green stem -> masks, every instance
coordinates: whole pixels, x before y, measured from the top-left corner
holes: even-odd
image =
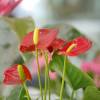
[[[66,67],[66,57],[65,55],[64,62],[64,66],[63,70],[62,81],[60,93],[60,100],[64,99],[63,98],[63,94],[64,84],[65,79]]]
[[[27,97],[28,100],[30,100],[30,96],[28,90],[28,89],[25,82],[24,82],[23,86],[25,89]]]
[[[48,72],[47,68],[47,64],[46,62],[45,71],[45,85],[44,96],[44,100],[46,100],[47,90],[47,80]]]
[[[70,100],[73,100],[74,96],[74,92],[75,92],[73,89]]]
[[[45,62],[45,66],[46,64],[45,69],[45,99],[43,100],[46,100],[47,88],[47,84],[48,82],[48,87],[49,99],[50,100],[50,86],[49,81],[50,83],[49,74],[48,61],[48,57],[47,53],[45,54],[44,52]]]
[[[51,96],[50,89],[50,78],[48,76],[48,88],[49,96],[49,100],[51,100]]]
[[[40,75],[40,68],[38,58],[38,49],[36,47],[36,58],[38,69],[38,78],[40,90],[42,100],[43,100],[43,96],[42,87]]]
[[[31,99],[26,85],[26,81],[25,83],[24,81],[23,86],[24,87],[26,92],[27,98],[29,100]],[[20,53],[24,62],[26,61],[26,59],[20,51]]]

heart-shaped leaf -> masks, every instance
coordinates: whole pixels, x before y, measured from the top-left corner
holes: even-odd
[[[94,84],[91,78],[86,74],[82,72],[82,71],[72,64],[67,60],[66,61],[66,74],[65,78],[66,82],[69,82],[71,86],[74,90],[76,90],[80,88],[85,88],[90,85],[94,85]],[[49,66],[51,69],[57,71],[55,72],[59,72],[58,73],[62,78],[62,74],[64,63],[63,65],[64,61],[64,56],[59,55],[55,54],[54,54],[52,59],[54,59],[50,62]]]

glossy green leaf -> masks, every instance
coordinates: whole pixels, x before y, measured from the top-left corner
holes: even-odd
[[[100,92],[96,87],[90,86],[88,87],[87,87],[85,91],[83,100],[100,100]]]
[[[4,17],[3,19],[8,22],[8,23],[15,32],[16,32],[20,39],[22,39],[25,35],[27,33],[34,30],[34,24],[33,20],[29,17],[23,18],[14,18]]]
[[[78,68],[74,65],[72,64],[67,60],[66,61],[66,77],[65,78],[66,82],[68,82],[73,89],[76,90],[80,88],[85,88],[90,85],[94,85],[94,84],[92,80],[88,75],[84,73]],[[55,72],[59,72],[57,73],[62,77],[63,64],[64,60],[64,56],[54,54],[53,56],[53,60],[51,61],[49,65],[51,69],[57,71]]]

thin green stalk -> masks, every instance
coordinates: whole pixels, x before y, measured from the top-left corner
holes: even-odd
[[[65,79],[66,67],[66,57],[65,55],[64,61],[64,65],[63,72],[62,81],[60,93],[60,100],[64,99],[63,98],[63,94],[64,84]]]
[[[41,81],[40,76],[40,68],[38,58],[38,49],[36,47],[36,58],[38,69],[38,78],[40,90],[42,100],[43,100],[43,94]]]
[[[50,87],[50,78],[48,76],[48,88],[49,96],[49,100],[51,100],[51,96]],[[49,74],[49,71],[48,72]]]
[[[44,57],[45,57],[45,64],[46,66],[45,66],[45,99],[44,100],[46,100],[46,94],[47,94],[47,85],[48,85],[48,94],[49,94],[49,100],[50,100],[50,84],[49,83],[50,82],[50,79],[49,79],[48,56],[47,53],[46,54],[44,53]],[[47,84],[48,83],[48,84]]]
[[[44,96],[44,100],[46,100],[47,90],[47,80],[48,72],[47,67],[48,67],[46,62],[45,71],[45,85]]]
[[[25,89],[27,97],[28,100],[30,100],[30,96],[28,90],[28,89],[25,82],[24,82],[23,86]]]
[[[70,100],[73,100],[75,91],[73,89]]]

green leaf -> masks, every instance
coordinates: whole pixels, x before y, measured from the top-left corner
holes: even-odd
[[[34,24],[33,20],[29,17],[23,18],[15,18],[3,17],[4,20],[8,22],[9,25],[10,23],[11,28],[16,32],[20,39],[22,39],[25,35],[27,33],[34,30]]]
[[[97,88],[92,86],[88,86],[85,91],[83,100],[100,100],[100,92]]]
[[[60,39],[61,37],[67,40],[67,41],[72,40],[80,36],[82,36],[82,34],[79,30],[72,26],[67,24],[51,24],[44,26],[47,28],[58,28],[59,30],[59,35]]]
[[[80,31],[73,27],[74,28],[72,28],[67,32],[66,36],[67,40],[72,40],[80,36],[82,36],[82,33]]]
[[[73,89],[76,90],[80,88],[85,88],[90,85],[94,85],[93,81],[92,80],[88,75],[84,73],[74,65],[72,64],[67,60],[66,61],[66,77],[65,78],[66,82],[68,82]],[[64,63],[63,65],[64,60],[64,56],[54,54],[53,56],[53,60],[51,61],[49,65],[51,69],[57,71],[55,72],[59,72],[58,73],[62,78],[62,74]]]
[[[21,53],[20,51],[20,54],[24,62],[26,62],[30,60],[34,55],[31,53]]]

